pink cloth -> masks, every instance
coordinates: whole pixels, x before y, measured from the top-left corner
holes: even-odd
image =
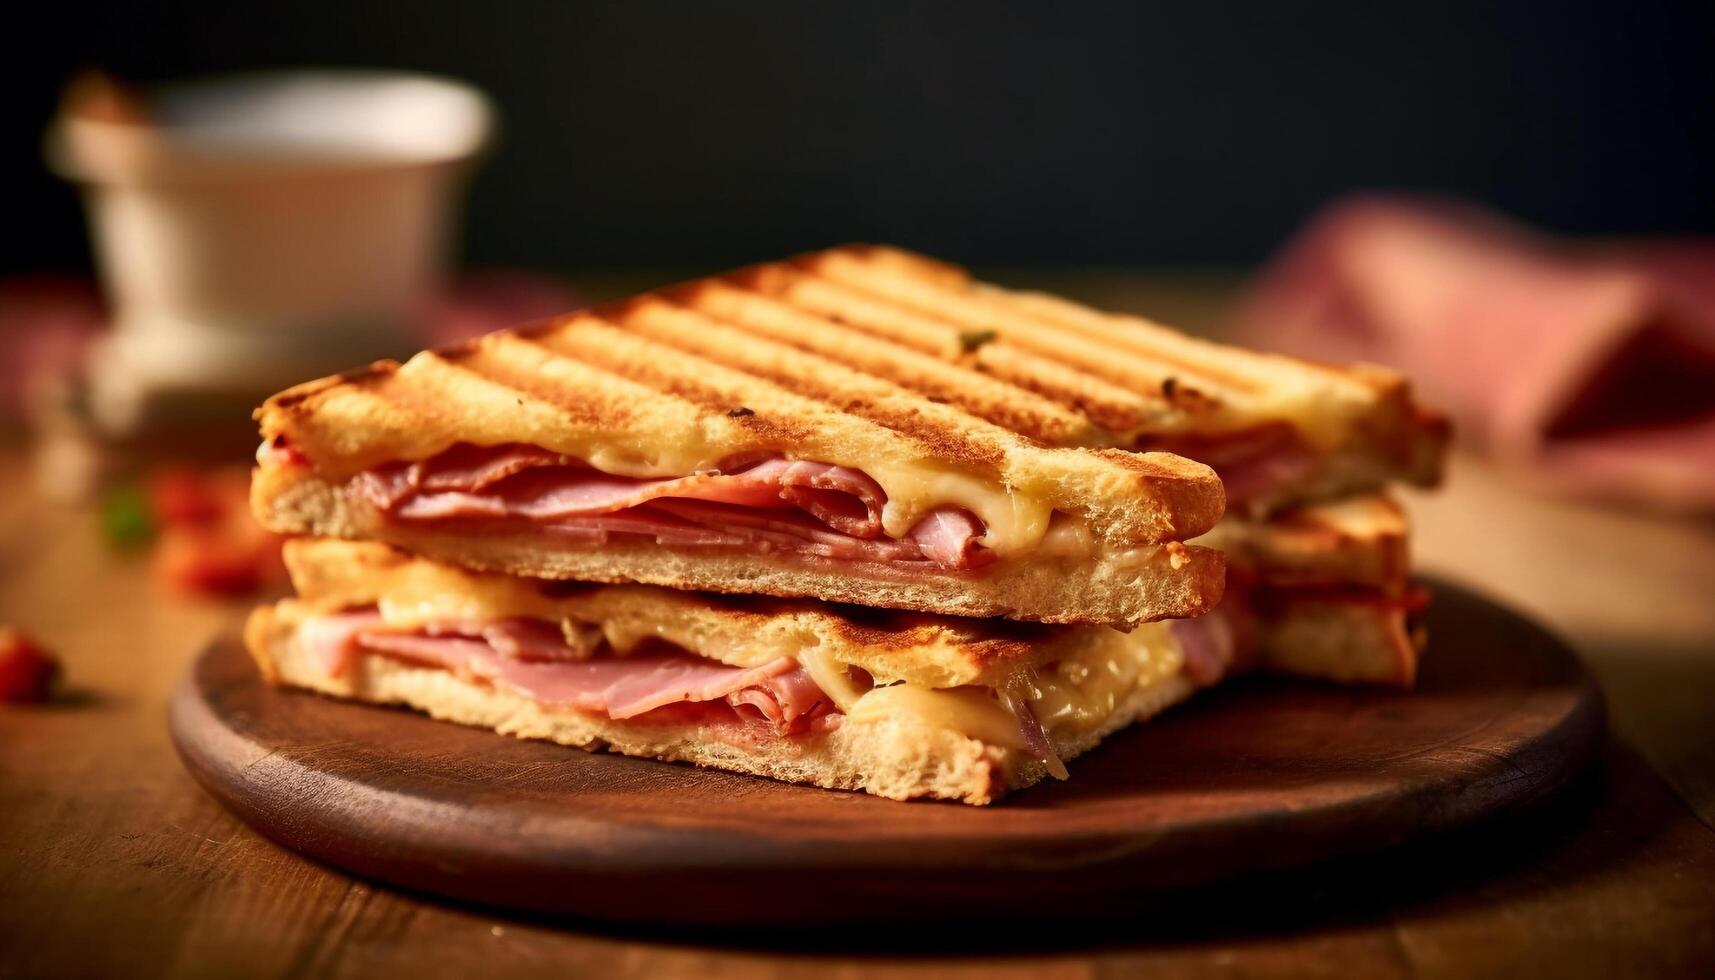
[[[1398,368],[1413,378],[1426,401],[1450,411],[1463,438],[1552,485],[1576,492],[1684,509],[1715,510],[1715,240],[1575,246],[1555,241],[1469,206],[1443,201],[1378,196],[1349,199],[1321,214],[1260,277],[1240,312],[1240,335],[1255,346],[1333,361],[1367,360]]]

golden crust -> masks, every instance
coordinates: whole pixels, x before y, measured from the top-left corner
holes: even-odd
[[[1258,622],[1259,666],[1272,673],[1290,674],[1339,683],[1408,688],[1414,684],[1424,640],[1423,630],[1413,628],[1410,617],[1405,611],[1375,603],[1328,601],[1307,597],[1273,602]]]
[[[1259,521],[1231,513],[1213,530],[1197,539],[1195,543],[1224,551],[1230,568],[1267,586],[1285,587],[1334,585],[1372,587],[1394,595],[1405,589],[1409,572],[1409,523],[1402,507],[1390,495],[1373,494],[1326,504],[1302,506]]]

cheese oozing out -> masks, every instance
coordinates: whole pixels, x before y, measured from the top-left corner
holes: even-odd
[[[869,467],[866,472],[885,490],[888,499],[882,510],[882,526],[889,536],[903,538],[930,510],[949,505],[961,507],[976,515],[985,524],[985,533],[977,541],[1003,558],[1034,550],[1048,532],[1055,510],[1047,499],[1024,488],[1011,488],[965,473],[920,462]]]

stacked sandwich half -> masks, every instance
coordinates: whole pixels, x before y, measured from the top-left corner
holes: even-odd
[[[974,282],[962,269],[890,248],[851,246],[731,273],[295,388],[266,403],[252,505],[267,527],[296,537],[286,552],[298,596],[254,614],[246,639],[270,680],[515,734],[902,798],[928,796],[982,803],[1038,780],[1110,734],[1253,662],[1318,676],[1409,683],[1416,657],[1400,512],[1374,494],[1388,479],[1433,480],[1445,427],[1415,406],[1402,379],[1374,368],[1334,369],[1193,340],[1145,321]]]

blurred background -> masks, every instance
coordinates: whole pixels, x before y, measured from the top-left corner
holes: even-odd
[[[1251,265],[1271,254],[1312,211],[1356,187],[1417,188],[1457,192],[1556,232],[1599,235],[1715,231],[1715,37],[1708,3],[1542,4],[1453,0],[1441,4],[895,3],[507,2],[306,0],[289,4],[95,2],[42,11],[59,24],[14,47],[0,104],[0,155],[14,233],[0,240],[0,269],[87,269],[89,254],[74,191],[41,168],[39,143],[67,77],[92,65],[139,84],[247,69],[305,66],[381,66],[447,74],[488,91],[501,112],[500,138],[471,188],[463,253],[471,263],[561,270],[621,266],[717,267],[848,240],[885,240],[982,265]]]
[[[275,542],[248,523],[243,497],[256,401],[285,384],[702,272],[852,240],[891,242],[973,266],[983,275],[1263,347],[1396,365],[1456,420],[1461,448],[1446,489],[1410,499],[1423,567],[1482,587],[1548,620],[1593,654],[1631,731],[1695,724],[1715,690],[1715,531],[1715,17],[1709,3],[1212,4],[509,2],[302,0],[288,5],[99,2],[38,7],[0,70],[0,165],[9,219],[0,254],[0,625],[18,623],[102,672],[164,691],[186,656],[241,607],[159,603],[160,596],[245,596],[280,584]],[[1701,741],[1667,739],[1660,766],[1708,760]],[[101,652],[136,638],[163,658],[116,662]],[[294,70],[245,86],[232,73]],[[91,618],[85,595],[124,613]]]

